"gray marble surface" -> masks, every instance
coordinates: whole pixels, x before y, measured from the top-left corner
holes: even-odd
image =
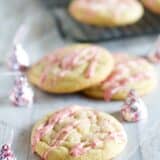
[[[71,40],[64,40],[59,37],[53,18],[44,7],[40,4],[40,0],[0,0],[0,19],[1,23],[0,30],[0,72],[0,88],[1,86],[0,94],[0,120],[7,122],[14,128],[15,134],[13,146],[18,160],[38,160],[39,158],[32,154],[30,147],[30,135],[33,124],[40,118],[49,112],[54,110],[60,107],[67,106],[71,104],[76,104],[94,107],[98,109],[103,110],[112,114],[117,118],[121,120],[119,114],[119,109],[121,108],[122,102],[109,102],[111,103],[89,99],[80,94],[64,95],[59,96],[46,94],[35,88],[36,99],[34,105],[30,109],[26,107],[20,108],[16,108],[11,105],[8,99],[8,96],[11,90],[15,76],[8,76],[4,75],[7,71],[5,64],[6,58],[10,50],[15,32],[22,23],[26,24],[28,31],[23,40],[23,44],[28,53],[31,58],[32,64],[46,53],[49,52],[58,47],[73,43]],[[147,105],[149,113],[149,118],[147,122],[135,123],[129,124],[122,121],[128,135],[128,144],[125,150],[116,160],[157,160],[160,155],[159,147],[160,143],[155,140],[160,135],[156,133],[158,127],[154,127],[160,124],[159,116],[160,114],[160,97],[159,93],[160,87],[159,83],[158,86],[152,93],[147,96],[143,97],[144,100]],[[131,39],[121,40],[113,42],[105,42],[99,44],[106,47],[112,51],[117,52],[123,51],[139,55],[147,53],[151,48],[156,37],[152,36],[153,37],[143,37]],[[157,71],[160,75],[160,67],[157,67]]]

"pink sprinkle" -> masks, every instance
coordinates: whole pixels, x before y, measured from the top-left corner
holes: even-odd
[[[97,63],[96,59],[95,61],[94,59],[89,66],[86,73],[86,77],[89,78],[93,77],[94,76]]]

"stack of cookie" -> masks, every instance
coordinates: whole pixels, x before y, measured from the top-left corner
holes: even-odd
[[[144,13],[144,9],[142,4],[137,0],[73,0],[70,5],[69,8],[70,15],[75,19],[80,22],[87,24],[94,25],[94,26],[107,27],[122,26],[129,25],[135,23],[141,19]],[[160,14],[160,1],[158,0],[142,0],[143,4],[149,9],[154,12]]]
[[[124,112],[125,108],[123,108],[123,116],[128,116],[125,120],[132,121],[136,121],[139,119],[138,115],[142,114],[142,108],[138,110],[134,95],[130,90],[133,89],[141,96],[146,94],[152,91],[156,85],[157,81],[155,69],[146,59],[136,56],[132,56],[126,53],[116,53],[112,54],[106,49],[96,45],[90,44],[76,44],[58,49],[47,55],[31,66],[27,71],[27,75],[30,82],[42,90],[49,93],[62,94],[74,93],[79,92],[93,98],[109,100],[125,100],[129,92],[134,99],[132,100],[129,96],[129,102],[132,101],[129,112]],[[33,152],[37,154],[41,159],[48,160],[108,160],[117,157],[124,149],[127,143],[127,136],[122,124],[109,114],[84,106],[73,105],[59,110],[46,116],[33,127],[31,138],[31,144]],[[70,13],[74,18],[83,23],[99,26],[121,26],[135,23],[143,16],[144,10],[140,2],[136,0],[73,0],[69,8]],[[148,8],[152,7],[155,12],[159,12],[158,3],[156,0],[143,0],[144,3]],[[127,99],[124,107],[130,107]]]
[[[27,73],[29,80],[40,89],[47,92],[60,94],[67,93],[81,92],[88,96],[96,98],[104,98],[107,100],[120,100],[126,98],[131,88],[134,89],[141,95],[149,93],[156,85],[156,79],[155,70],[153,66],[143,58],[139,57],[133,57],[124,53],[118,53],[112,54],[106,49],[96,45],[88,44],[76,44],[67,47],[55,50],[54,52],[45,56],[30,68]],[[32,131],[31,142],[33,152],[37,154],[41,158],[45,160],[60,160],[64,159],[75,160],[108,160],[118,156],[124,149],[127,143],[127,136],[122,124],[113,117],[103,112],[83,106],[74,105],[59,110],[46,116],[35,125]]]
[[[125,53],[118,53],[112,54],[106,49],[96,45],[88,44],[76,44],[67,47],[55,50],[54,52],[44,57],[30,68],[27,73],[29,81],[42,90],[47,92],[54,93],[62,94],[66,93],[83,92],[85,95],[96,98],[103,98],[106,100],[120,100],[125,99],[130,89],[135,89],[140,95],[144,95],[148,93],[155,87],[156,83],[156,76],[154,67],[150,63],[144,59],[140,57],[131,56]]]

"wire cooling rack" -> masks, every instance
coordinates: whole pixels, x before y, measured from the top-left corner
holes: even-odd
[[[57,2],[53,0],[52,3],[48,0],[45,5],[49,8],[51,13],[55,19],[57,26],[57,28],[62,38],[68,38],[76,41],[83,42],[94,42],[110,40],[122,39],[127,38],[140,36],[147,35],[159,34],[160,32],[160,16],[154,14],[146,10],[145,13],[144,17],[137,23],[129,26],[124,27],[106,28],[101,28],[83,24],[78,22],[72,18],[69,14],[66,6],[68,5],[69,1],[67,0],[61,1],[57,1]]]
[[[47,8],[51,9],[55,7],[64,7],[68,6],[68,4],[73,0],[41,0],[43,4],[45,4]]]

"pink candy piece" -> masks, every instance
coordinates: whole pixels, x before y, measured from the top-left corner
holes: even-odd
[[[16,159],[11,149],[10,145],[4,144],[1,149],[0,152],[0,160],[16,160]]]
[[[11,93],[10,98],[11,102],[16,106],[26,106],[26,105],[30,106],[33,102],[34,94],[32,89],[28,83],[27,79],[22,75],[21,75],[17,77],[15,81],[14,87]]]
[[[28,55],[24,49],[23,48],[21,44],[15,44],[13,49],[12,50],[10,55],[8,59],[8,63],[7,61],[9,69],[12,70],[16,71],[19,70],[24,70],[29,67],[30,64]]]
[[[122,106],[121,112],[122,118],[126,121],[131,122],[135,122],[137,121],[146,119],[148,115],[146,106],[145,105],[141,98],[137,96],[135,90],[130,90],[130,91],[127,98],[124,103],[123,108]]]

